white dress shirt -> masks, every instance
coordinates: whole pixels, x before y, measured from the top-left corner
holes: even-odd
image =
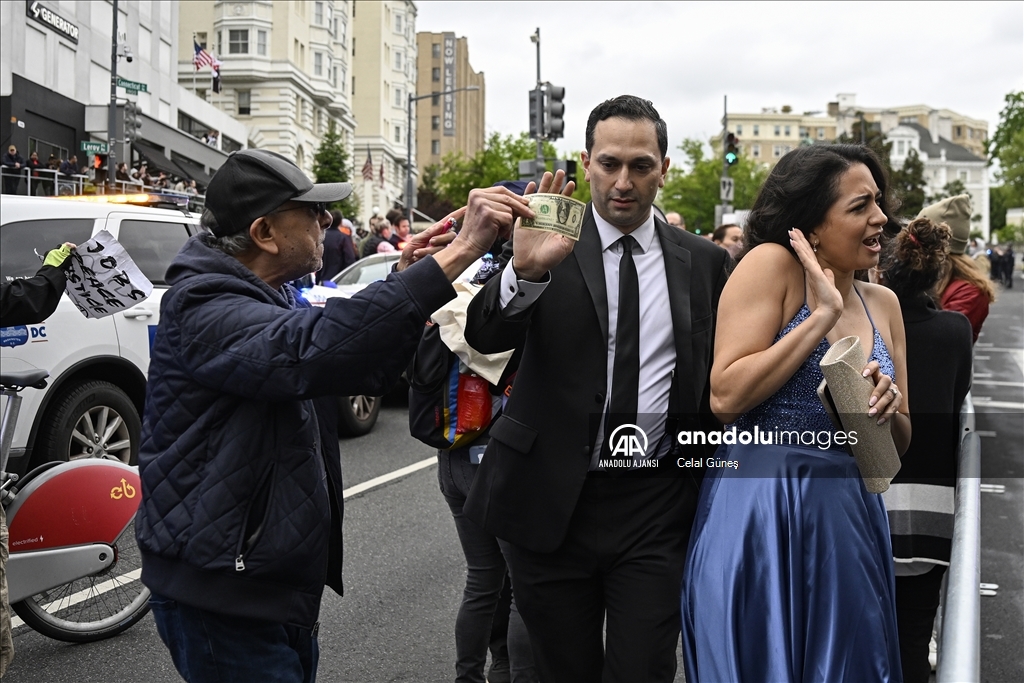
[[[640,299],[640,366],[638,408],[638,424],[648,436],[649,457],[663,436],[676,357],[667,279],[663,251],[656,232],[652,213],[645,222],[631,233],[639,247],[632,252],[638,275]],[[622,247],[618,241],[624,234],[594,211],[593,215],[601,242],[608,308],[607,368],[607,389],[603,413],[607,412],[612,390],[619,288],[618,277]],[[535,302],[550,282],[550,274],[545,282],[536,283],[517,279],[513,268],[514,261],[502,272],[500,301],[503,315],[509,316],[524,310]],[[591,459],[591,469],[596,469],[603,439],[603,418]]]

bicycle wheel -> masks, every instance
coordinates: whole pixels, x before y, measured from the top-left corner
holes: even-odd
[[[11,606],[24,622],[41,634],[65,642],[91,642],[111,637],[124,631],[142,619],[149,610],[150,591],[140,581],[142,562],[136,540],[133,520],[114,542],[115,559],[113,564],[99,573],[79,579],[32,596]]]

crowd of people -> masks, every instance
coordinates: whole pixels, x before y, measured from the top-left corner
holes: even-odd
[[[653,204],[670,166],[666,123],[650,101],[622,95],[599,104],[588,117],[582,164],[591,192],[579,238],[521,227],[533,192],[574,194],[562,170],[521,187],[513,182],[471,191],[467,205],[416,235],[402,211],[374,212],[365,235],[331,205],[353,192],[348,183],[313,184],[289,159],[253,148],[233,153],[209,183],[201,234],[191,237],[172,263],[152,348],[139,462],[142,494],[136,529],[157,630],[186,681],[215,681],[227,669],[239,680],[314,681],[318,661],[317,622],[324,587],[341,592],[343,493],[336,396],[385,394],[405,371],[428,409],[410,408],[410,433],[439,449],[439,480],[467,561],[467,581],[455,627],[456,681],[673,681],[681,635],[686,681],[928,681],[928,644],[953,535],[949,490],[955,484],[959,412],[970,384],[972,352],[996,289],[967,251],[972,209],[965,194],[902,217],[883,164],[868,146],[848,144],[802,146],[782,157],[765,182],[744,225],[722,224],[706,239],[689,232],[679,213],[660,217]],[[904,460],[886,493],[872,493],[846,445],[681,439],[681,434],[792,430],[829,435],[837,430],[820,394],[822,359],[834,344],[852,335],[867,354],[855,365],[870,394],[860,407]],[[399,254],[391,276],[312,308],[289,283],[313,273],[327,281],[360,258],[383,252]],[[432,315],[451,310],[461,326],[443,348]],[[439,370],[449,405],[435,410],[423,372]],[[644,433],[642,452],[622,456],[620,434],[628,428]],[[467,286],[450,284],[487,252],[496,255]],[[168,184],[174,180],[121,166],[117,174]],[[451,412],[453,431],[430,417]]]

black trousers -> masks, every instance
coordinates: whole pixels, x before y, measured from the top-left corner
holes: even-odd
[[[895,580],[896,594],[897,624],[904,683],[927,683],[931,674],[931,668],[928,660],[929,644],[933,629],[933,625],[939,603],[941,584],[946,567],[937,564],[934,569],[924,574],[915,576],[897,576]]]
[[[545,683],[652,683],[673,681],[677,667],[676,653],[680,632],[680,587],[689,533],[696,506],[697,487],[691,479],[595,478],[586,480],[563,545],[553,553],[538,553],[510,544],[502,544],[511,569],[515,598],[529,632],[540,679]]]

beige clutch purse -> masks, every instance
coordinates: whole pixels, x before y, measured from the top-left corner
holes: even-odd
[[[819,397],[837,426],[848,433],[856,432],[856,443],[849,445],[868,491],[872,493],[881,493],[887,490],[892,479],[900,469],[901,463],[891,435],[891,419],[881,426],[877,424],[878,416],[867,416],[868,402],[875,385],[861,374],[866,362],[858,336],[848,336],[833,344],[819,363],[824,379],[818,391]]]

